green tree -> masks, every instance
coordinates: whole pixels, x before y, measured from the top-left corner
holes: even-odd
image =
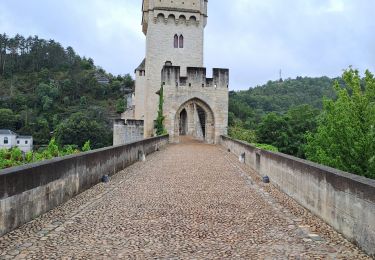
[[[269,113],[264,117],[262,121],[259,125],[256,131],[257,137],[259,143],[269,144],[279,148],[280,152],[284,152],[282,148],[287,147],[289,143],[289,138],[290,128],[287,121],[284,116],[273,113]]]
[[[90,117],[86,113],[81,112],[70,115],[70,117],[58,125],[55,131],[56,141],[57,139],[58,144],[62,146],[72,144],[76,145],[79,147],[83,147],[86,141],[90,139],[92,147],[97,148],[103,147],[111,145],[111,138],[112,132],[108,130],[107,126],[101,123]]]
[[[57,87],[53,84],[49,84],[41,83],[37,88],[36,93],[37,91],[37,96],[41,105],[43,111],[51,111],[49,110],[53,107],[55,99],[58,97],[58,92],[59,94]]]
[[[59,147],[55,139],[56,138],[52,138],[49,143],[46,150],[44,152],[44,158],[46,159],[50,159],[56,157],[58,157],[60,154]]]
[[[130,75],[131,74],[126,74],[123,78],[122,80],[125,87],[126,88],[132,88],[134,85],[134,81]]]
[[[88,100],[86,96],[81,96],[80,99],[80,106],[85,107],[87,106],[88,102]]]
[[[287,134],[288,138],[287,147],[280,147],[280,151],[301,158],[306,158],[305,153],[305,146],[307,143],[307,133],[315,133],[317,126],[317,118],[320,113],[319,109],[316,109],[309,105],[302,105],[290,109],[285,116],[288,126],[288,132]]]
[[[0,107],[0,129],[9,129],[15,131],[16,129],[17,124],[19,120],[19,117],[15,114],[14,114],[12,110],[8,109],[1,109]]]
[[[267,114],[257,128],[257,136],[258,142],[272,145],[278,148],[280,152],[292,155],[301,158],[305,158],[305,146],[307,142],[306,138],[306,134],[315,132],[317,125],[317,116],[319,115],[320,111],[308,105],[302,105],[290,109],[286,114],[280,115],[273,113]]]
[[[250,143],[255,143],[256,141],[256,134],[254,130],[250,130],[242,128],[243,127],[236,125],[238,126],[230,127],[229,126],[228,132],[229,136],[235,139],[244,141]]]
[[[127,106],[125,99],[126,98],[121,98],[117,100],[116,105],[116,113],[120,114],[124,113],[126,109],[126,104]]]
[[[368,71],[366,71],[364,80],[361,79],[357,70],[350,68],[344,72],[343,77],[345,85],[341,85],[337,81],[334,87],[338,97],[336,101],[329,99],[324,99],[324,111],[320,118],[317,133],[308,135],[308,143],[306,147],[307,158],[313,161],[349,172],[368,177],[375,178],[375,93],[375,81],[373,75]]]
[[[88,140],[88,142],[87,140],[82,148],[82,151],[85,152],[86,152],[91,150],[90,140]]]
[[[51,133],[49,123],[47,119],[43,117],[38,117],[32,127],[33,137],[36,144],[48,144],[49,141],[51,137]]]

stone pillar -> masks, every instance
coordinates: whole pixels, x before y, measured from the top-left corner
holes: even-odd
[[[202,128],[202,124],[201,124],[197,108],[197,106],[194,102],[194,112],[195,134],[194,136],[202,140],[204,140],[204,136]]]
[[[186,108],[188,115],[188,135],[193,136],[195,131],[195,122],[194,124],[195,119],[194,108],[193,104],[189,104]]]

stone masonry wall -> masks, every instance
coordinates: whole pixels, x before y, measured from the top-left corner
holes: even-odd
[[[144,139],[144,121],[142,120],[136,120],[130,119],[126,120],[120,119],[115,121],[114,126],[113,137],[113,145],[120,145],[129,143],[137,141]]]
[[[75,155],[54,159],[32,164],[8,169],[0,171],[0,236],[12,230],[63,203],[83,191],[100,182],[103,175],[112,175],[126,168],[126,167],[139,160],[140,156],[149,154],[168,143],[168,136],[164,136],[144,140],[126,145],[105,148]]]
[[[165,11],[155,10],[155,12],[149,12],[149,22],[146,43],[146,69],[145,99],[144,117],[145,123],[145,136],[149,136],[153,135],[154,121],[156,119],[158,106],[158,95],[154,94],[161,88],[161,71],[166,61],[170,61],[176,65],[181,66],[183,75],[186,74],[186,67],[203,67],[203,61],[204,23],[197,21],[178,21],[174,18],[167,18],[171,11]],[[174,35],[184,35],[184,48],[174,48]],[[194,13],[185,13],[186,16],[194,15]],[[158,18],[157,17],[159,13],[164,15]],[[136,115],[142,114],[136,111]],[[175,12],[175,16],[179,15]]]
[[[239,156],[244,154],[244,161],[262,176],[269,176],[272,183],[285,193],[291,197],[314,214],[318,216],[351,241],[357,244],[370,255],[375,257],[375,180],[368,179],[363,177],[344,172],[280,153],[276,153],[258,149],[246,143],[223,136],[221,138],[221,145],[228,149],[233,153]]]
[[[176,66],[164,66],[162,74],[162,79],[164,86],[164,106],[165,124],[172,141],[175,141],[175,136],[176,118],[176,113],[182,105],[190,100],[195,99],[203,102],[213,112],[214,120],[214,136],[212,142],[215,143],[219,143],[220,135],[227,135],[228,117],[228,95],[229,73],[229,69],[213,69],[213,78],[206,78],[206,68],[187,68],[187,77],[181,77],[180,72],[180,67]]]

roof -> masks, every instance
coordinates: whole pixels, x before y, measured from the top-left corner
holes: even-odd
[[[134,70],[136,71],[144,71],[145,69],[145,65],[146,59],[143,59],[143,60],[139,66]]]
[[[18,139],[31,139],[34,137],[30,136],[17,136]]]
[[[101,83],[109,83],[110,81],[107,77],[103,76],[98,76],[97,79],[98,82]]]
[[[98,72],[98,73],[95,74],[95,77],[98,83],[109,84],[110,80],[107,76],[103,74]]]
[[[0,129],[0,134],[3,135],[16,135],[14,132],[8,129]]]

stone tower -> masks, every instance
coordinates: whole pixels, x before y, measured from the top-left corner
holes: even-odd
[[[130,109],[123,116],[123,120],[144,120],[144,137],[151,137],[154,133],[154,121],[157,116],[159,97],[157,93],[164,84],[165,104],[164,102],[165,125],[173,141],[178,141],[178,136],[182,134],[188,134],[205,140],[210,143],[216,142],[221,134],[227,134],[227,120],[229,71],[225,69],[214,69],[212,79],[206,79],[206,70],[203,66],[204,32],[207,21],[207,0],[143,0],[143,7],[142,28],[146,38],[146,57],[135,71],[136,79],[134,107]],[[122,134],[116,136],[117,128],[121,133],[124,124],[115,124],[115,144],[122,143]]]

